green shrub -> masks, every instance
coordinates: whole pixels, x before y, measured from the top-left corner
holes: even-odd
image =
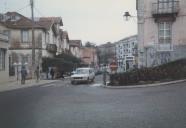
[[[115,85],[117,84],[121,86],[124,85],[139,84],[137,83],[143,82],[147,83],[151,82],[160,81],[173,80],[182,79],[186,78],[186,59],[181,59],[183,60],[179,60],[165,64],[160,66],[149,68],[136,69],[129,72],[127,72],[119,74],[114,74],[110,76],[110,79],[111,85]]]

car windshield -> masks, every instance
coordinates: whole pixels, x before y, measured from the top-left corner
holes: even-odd
[[[88,74],[89,72],[89,70],[87,69],[77,69],[75,72],[75,74]]]

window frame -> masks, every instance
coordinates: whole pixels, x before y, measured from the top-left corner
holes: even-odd
[[[0,71],[5,71],[6,67],[6,50],[1,48],[0,49]]]
[[[29,31],[24,29],[22,30],[21,31],[21,39],[22,43],[29,43]]]
[[[171,44],[172,42],[172,22],[159,22],[158,25],[158,40],[159,44]],[[170,34],[167,34],[168,33]]]

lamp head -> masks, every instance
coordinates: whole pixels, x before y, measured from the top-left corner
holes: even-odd
[[[129,19],[129,17],[131,17],[130,13],[128,11],[124,13],[123,17],[127,18],[126,19],[127,22]]]

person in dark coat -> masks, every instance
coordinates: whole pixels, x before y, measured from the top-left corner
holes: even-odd
[[[54,70],[55,69],[51,68],[50,73],[52,80],[54,79]]]
[[[35,71],[36,78],[36,82],[39,82],[39,66],[38,66]]]
[[[25,66],[22,66],[21,69],[21,84],[25,84],[26,76],[27,76],[27,72]]]
[[[64,78],[64,71],[62,69],[61,74],[61,78]]]

